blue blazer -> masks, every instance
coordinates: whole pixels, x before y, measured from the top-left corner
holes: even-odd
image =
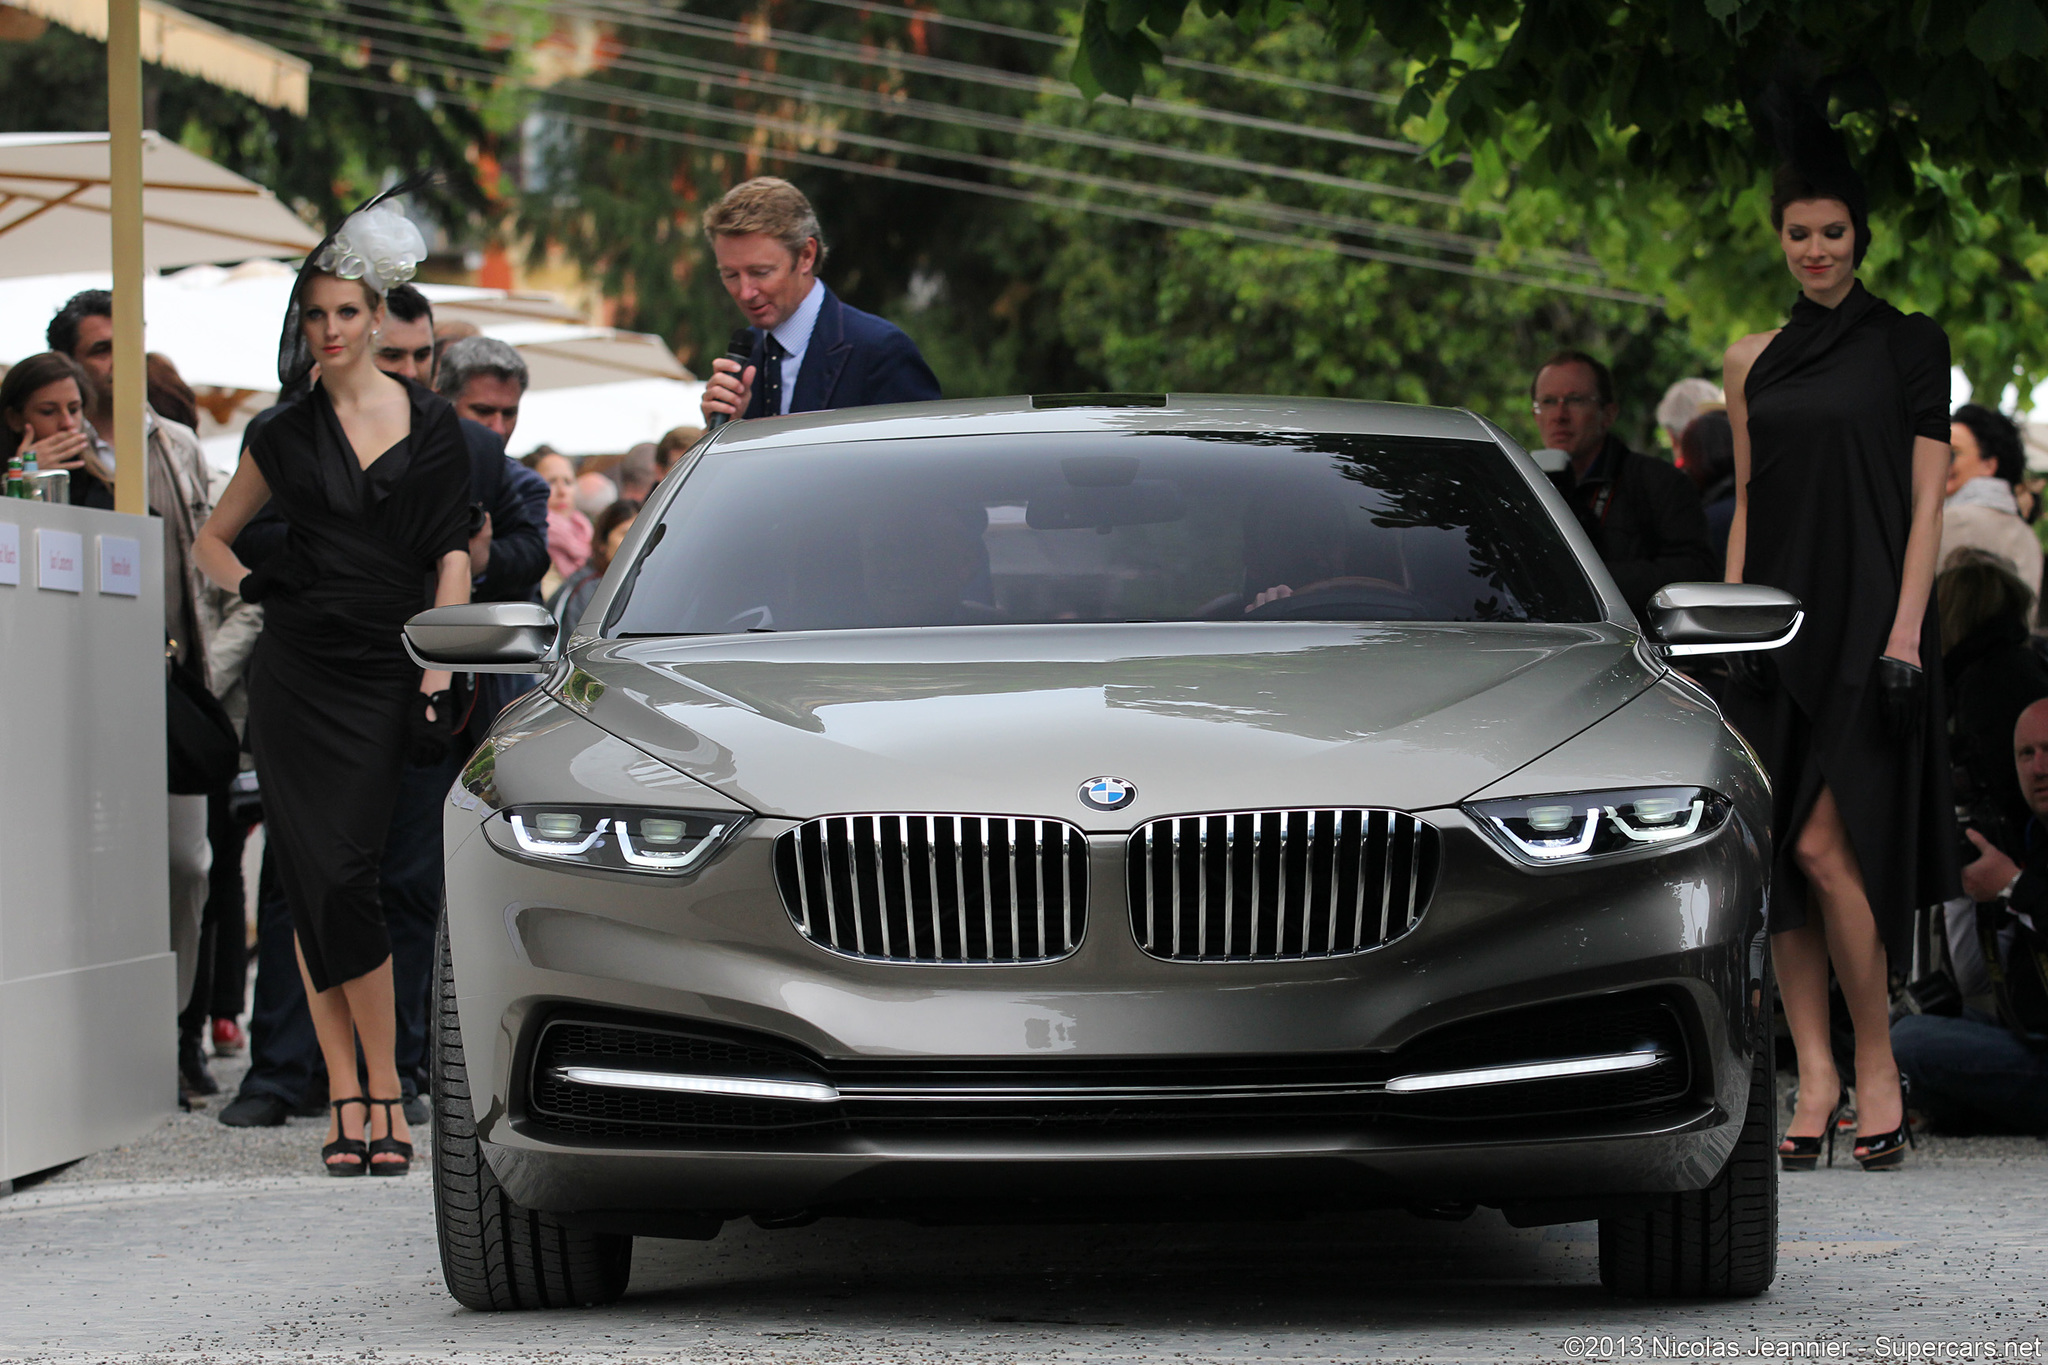
[[[783,375],[783,384],[793,384],[791,413],[883,404],[941,399],[940,385],[910,338],[891,322],[846,305],[827,286],[814,329],[797,376]],[[750,418],[772,415],[765,410],[764,397],[757,382],[745,415]],[[763,362],[765,333],[756,327],[749,363],[757,367]]]

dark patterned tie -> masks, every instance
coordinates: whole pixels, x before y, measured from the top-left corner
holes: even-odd
[[[762,399],[762,416],[772,417],[783,414],[781,362],[788,352],[771,333],[765,336],[763,358],[759,380],[759,388]]]

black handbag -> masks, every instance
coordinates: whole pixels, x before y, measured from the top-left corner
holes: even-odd
[[[167,660],[166,702],[168,790],[172,795],[202,795],[225,788],[234,778],[240,767],[240,741],[233,724],[220,702],[190,671]]]

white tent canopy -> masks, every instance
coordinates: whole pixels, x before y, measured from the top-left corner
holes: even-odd
[[[112,252],[108,141],[106,133],[0,133],[0,277],[40,276],[108,268]],[[148,269],[304,255],[317,247],[320,237],[264,188],[150,131],[143,138],[144,259]]]
[[[145,280],[146,347],[171,359],[188,384],[264,393],[275,390],[279,333],[295,272],[276,262],[256,261],[228,270],[207,265]],[[673,384],[698,392],[692,376],[658,337],[592,325],[551,296],[461,286],[421,285],[434,306],[437,324],[460,320],[518,348],[528,364],[534,393],[643,381]],[[0,363],[9,363],[45,348],[46,323],[64,301],[82,289],[110,287],[104,271],[0,280]],[[659,390],[637,389],[642,396]]]

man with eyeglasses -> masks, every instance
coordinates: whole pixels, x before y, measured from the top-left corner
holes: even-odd
[[[1696,488],[1677,467],[1631,450],[1610,431],[1619,413],[1609,368],[1583,352],[1568,350],[1555,353],[1539,368],[1532,386],[1533,409],[1544,445],[1568,456],[1567,466],[1551,475],[1639,619],[1651,595],[1670,582],[1720,580],[1723,571],[1713,555],[1705,515]]]

